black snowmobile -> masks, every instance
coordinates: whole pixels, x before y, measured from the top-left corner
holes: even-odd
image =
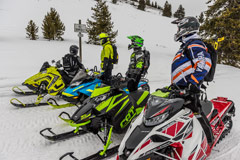
[[[104,149],[84,159],[101,159],[111,155],[117,152],[118,145],[108,150],[109,145],[112,143],[111,138],[112,132],[120,133],[125,132],[133,118],[140,114],[142,110],[145,106],[147,102],[149,96],[149,92],[140,90],[128,94],[121,89],[120,84],[121,77],[117,76],[113,78],[113,85],[109,86],[102,84],[95,88],[92,94],[89,98],[85,100],[82,106],[78,108],[76,112],[71,116],[67,112],[63,112],[58,116],[66,122],[71,126],[76,128],[75,130],[58,135],[51,131],[51,128],[47,128],[41,131],[40,130],[40,134],[47,139],[55,141],[64,139],[83,134],[90,132],[96,134],[100,139],[104,145]],[[62,159],[67,156],[69,156],[76,160],[77,158],[73,156],[73,152],[70,152],[63,155],[60,159]],[[53,136],[47,136],[42,132],[49,131]],[[104,139],[99,134],[99,132],[104,132]],[[63,118],[64,115],[69,118]]]

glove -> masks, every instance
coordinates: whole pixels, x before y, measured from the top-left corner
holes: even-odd
[[[193,93],[199,93],[200,91],[200,89],[195,85],[191,83],[189,83],[188,88],[189,91]]]

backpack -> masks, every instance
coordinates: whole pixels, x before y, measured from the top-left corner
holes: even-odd
[[[203,41],[203,42],[207,48],[207,52],[210,54],[210,58],[212,62],[212,65],[207,75],[205,76],[203,81],[208,82],[209,82],[213,81],[215,73],[217,62],[217,57],[218,57],[217,53],[215,49],[210,43],[206,42]],[[187,58],[191,60],[192,66],[194,65],[194,64],[191,58],[190,57],[188,50],[188,44],[190,44],[191,40],[185,45],[184,51],[183,53],[185,54]]]
[[[114,64],[118,64],[118,60],[119,58],[116,45],[113,44],[112,46],[113,50],[113,56],[112,63]]]
[[[143,73],[146,74],[148,69],[150,65],[150,52],[146,50],[143,51],[145,57],[144,60],[144,68]]]

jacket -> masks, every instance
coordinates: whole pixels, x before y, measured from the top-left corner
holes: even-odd
[[[109,40],[108,43],[107,41],[104,45],[103,43],[103,48],[101,52],[101,69],[104,71],[108,69],[112,69],[113,67],[112,58],[113,60],[113,48]]]
[[[184,41],[179,50],[175,56],[172,63],[171,75],[171,79],[172,83],[174,83],[179,86],[188,86],[189,83],[199,86],[202,82],[205,76],[206,76],[210,69],[212,64],[211,62],[210,55],[207,51],[207,49],[204,43],[199,39],[193,38],[197,36],[195,35],[189,37]],[[188,52],[188,56],[187,57],[186,52],[183,52],[185,47],[187,47]]]
[[[135,51],[131,54],[129,67],[127,73],[126,73],[129,78],[129,75],[136,75],[134,76],[141,74],[142,74],[144,65],[145,60],[144,62],[145,57],[144,52],[140,49],[136,50],[133,50]]]

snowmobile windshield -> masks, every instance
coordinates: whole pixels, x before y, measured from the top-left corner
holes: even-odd
[[[159,122],[160,120],[162,123],[162,119],[167,118],[169,114],[174,114],[183,107],[184,100],[180,98],[173,98],[173,99],[158,97],[160,96],[151,95],[151,96],[148,101],[146,109],[144,116],[145,120],[149,121],[154,119]],[[158,122],[154,123],[152,124],[158,124],[156,123]],[[164,118],[163,116],[164,114]]]
[[[76,86],[80,84],[78,83],[81,83],[85,78],[86,80],[87,75],[88,76],[86,72],[85,73],[85,69],[80,69],[73,79],[70,84],[72,85],[70,86],[75,85]],[[76,84],[77,83],[79,84]]]
[[[91,98],[93,98],[106,93],[109,92],[110,92],[111,87],[104,84],[99,85],[101,86],[96,86],[93,92],[92,93]]]

